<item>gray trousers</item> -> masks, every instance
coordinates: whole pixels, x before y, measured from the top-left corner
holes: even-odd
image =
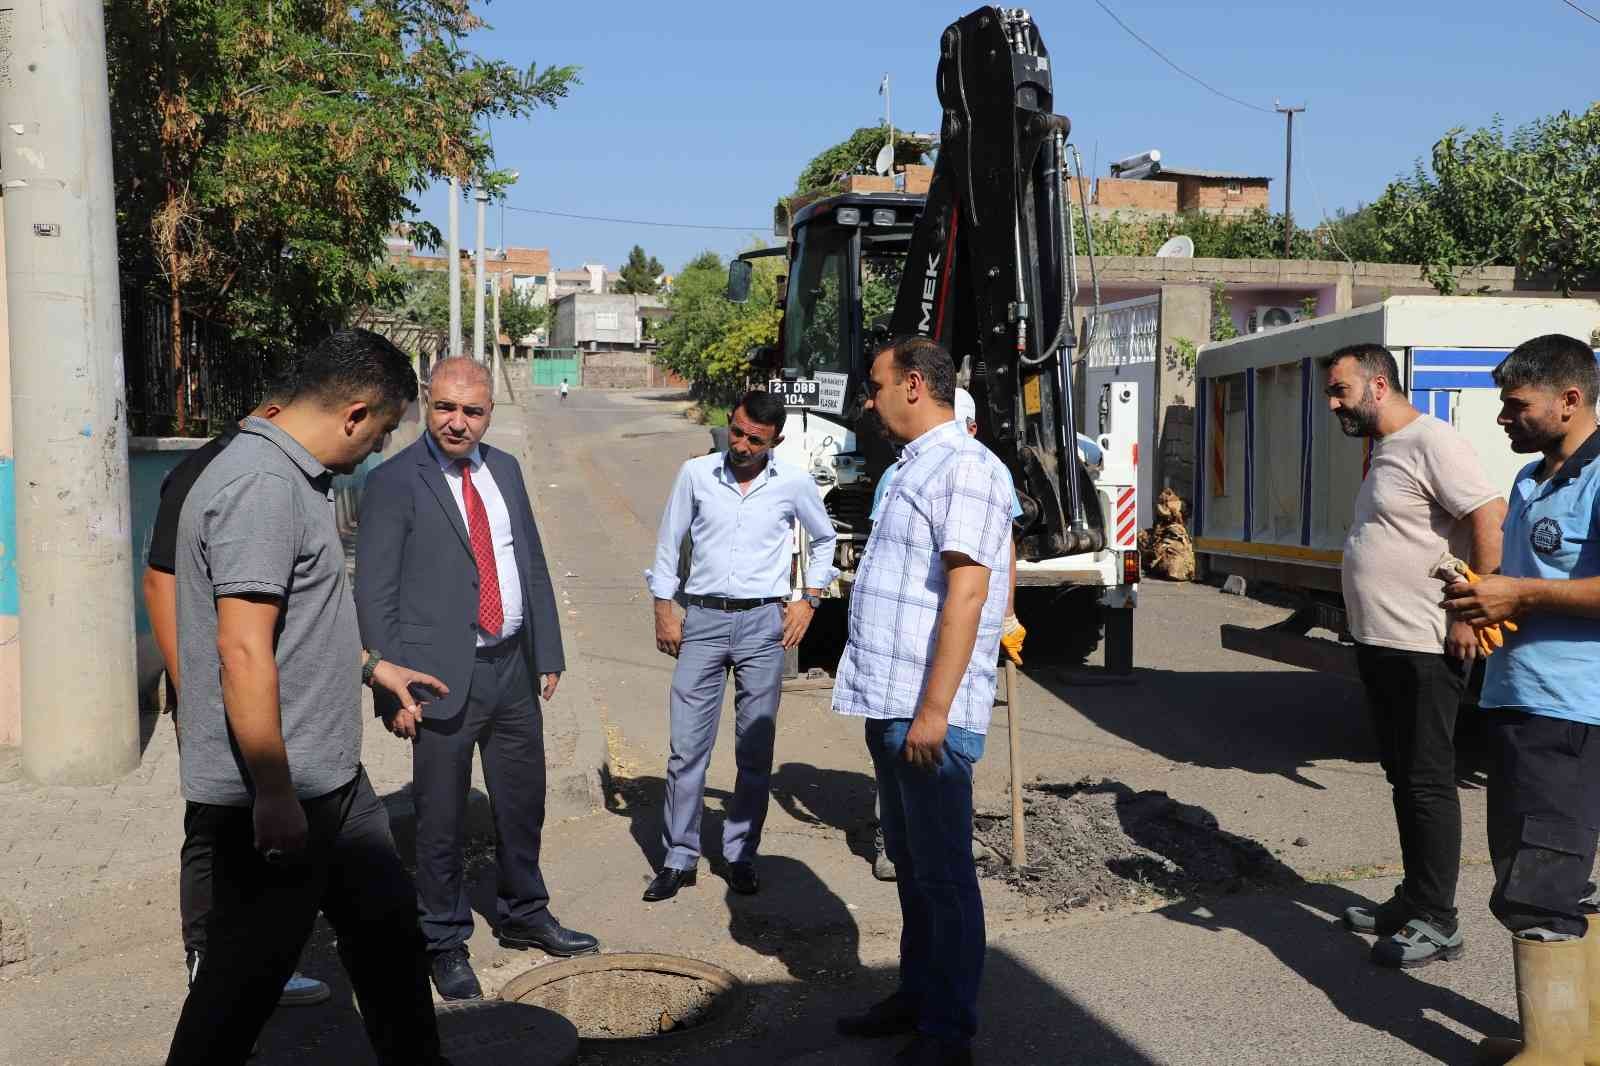
[[[692,869],[699,859],[705,779],[723,704],[727,669],[732,668],[735,684],[735,753],[737,776],[731,800],[727,803],[723,837],[723,856],[728,862],[751,861],[756,856],[767,809],[784,658],[782,645],[783,605],[773,604],[745,611],[727,612],[689,606],[684,622],[682,643],[673,677],[670,699],[671,754],[668,763],[664,836],[667,867]]]

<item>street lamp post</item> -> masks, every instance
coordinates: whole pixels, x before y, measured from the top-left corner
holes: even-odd
[[[485,215],[489,194],[481,184],[473,190],[476,206],[476,244],[474,272],[473,343],[472,357],[481,363],[484,359],[485,293]]]

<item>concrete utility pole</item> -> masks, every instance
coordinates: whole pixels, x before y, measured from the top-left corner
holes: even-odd
[[[1305,111],[1305,106],[1295,107],[1285,107],[1275,103],[1275,110],[1286,115],[1285,208],[1284,255],[1286,259],[1291,255],[1293,226],[1292,219],[1292,165],[1293,121],[1294,115]]]
[[[474,274],[475,286],[474,302],[473,349],[472,358],[482,363],[485,357],[484,340],[485,316],[485,271],[486,237],[485,231],[486,207],[489,197],[487,190],[480,186],[475,189],[476,213],[476,245]]]
[[[449,315],[450,323],[449,354],[453,357],[462,353],[462,328],[460,298],[459,226],[460,186],[458,178],[451,177],[450,185],[448,221],[449,229],[448,269],[449,281]]]
[[[495,277],[493,307],[491,376],[491,399],[497,395],[499,378],[501,371],[501,353],[499,341],[501,330],[501,300],[502,290],[505,280],[505,271],[503,267]],[[505,255],[503,243],[500,255]]]
[[[4,183],[7,287],[14,412],[19,595],[23,770],[31,780],[45,784],[89,785],[112,782],[138,766],[140,755],[136,676],[127,434],[103,0],[28,0],[0,12],[0,36],[8,38],[9,62],[0,82],[0,183]]]

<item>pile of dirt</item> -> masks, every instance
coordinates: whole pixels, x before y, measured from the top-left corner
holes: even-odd
[[[1006,881],[1025,895],[1039,897],[1049,911],[1095,908],[1105,910],[1148,903],[1153,900],[1236,893],[1272,884],[1294,883],[1298,876],[1256,841],[1221,830],[1215,817],[1201,807],[1180,803],[1161,791],[1137,792],[1119,782],[1083,780],[1071,786],[1035,784],[1024,787],[1024,812],[1028,865],[1019,869],[1010,866],[1011,822],[1009,815],[977,815],[974,834],[1000,857],[979,867],[984,875]]]

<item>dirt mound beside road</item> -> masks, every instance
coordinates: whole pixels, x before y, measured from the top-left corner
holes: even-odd
[[[1221,830],[1215,817],[1201,807],[1180,803],[1161,791],[1137,792],[1118,782],[1084,780],[1072,785],[1032,784],[1024,787],[1024,808],[1029,864],[1018,870],[1005,862],[1011,851],[1011,818],[1007,815],[977,815],[974,834],[1001,857],[980,867],[984,875],[1006,881],[1024,894],[1039,898],[1049,912],[1089,908],[1106,910],[1164,899],[1236,893],[1268,885],[1296,883],[1299,877],[1258,842]]]

